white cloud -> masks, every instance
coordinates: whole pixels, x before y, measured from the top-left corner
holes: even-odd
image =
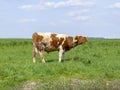
[[[39,10],[43,9],[54,8],[66,7],[75,6],[92,6],[96,4],[94,2],[90,2],[86,1],[86,3],[84,0],[84,2],[80,0],[65,0],[65,1],[51,2],[45,2],[34,5],[29,5],[31,4],[27,5],[19,6],[20,9],[41,9]]]
[[[90,16],[78,16],[74,18],[77,20],[86,20],[90,19]]]
[[[24,23],[32,22],[36,22],[38,20],[31,18],[33,19],[28,19],[27,18],[19,20],[19,22]]]
[[[117,2],[113,4],[108,6],[108,8],[119,8],[120,10],[120,2]]]
[[[33,5],[22,5],[24,6],[20,6],[19,8],[24,9],[28,9],[33,8]]]
[[[48,23],[52,26],[56,26],[62,24],[66,25],[67,24],[71,22],[67,20],[62,20],[58,21],[52,21]]]
[[[89,9],[83,9],[81,10],[71,11],[66,14],[69,16],[76,16],[76,15],[89,12]]]
[[[89,16],[85,14],[91,10],[87,9],[82,9],[80,10],[76,10],[68,12],[67,15],[71,17],[75,20],[86,20],[90,19],[90,16]]]

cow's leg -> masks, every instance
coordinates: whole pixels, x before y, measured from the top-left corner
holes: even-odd
[[[37,61],[35,60],[37,52],[37,48],[34,47],[33,52],[33,63],[34,63]]]
[[[64,61],[66,58],[66,54],[67,53],[63,52],[63,57]]]
[[[42,61],[42,63],[45,63],[44,55],[44,51],[42,50],[43,51],[39,51],[40,57]]]
[[[62,48],[62,46],[60,46],[59,55],[59,62],[61,62],[64,51]]]

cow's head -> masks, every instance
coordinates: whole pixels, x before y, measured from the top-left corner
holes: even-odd
[[[83,43],[87,42],[87,38],[83,36],[76,36],[74,40],[74,43],[77,45],[83,44]]]

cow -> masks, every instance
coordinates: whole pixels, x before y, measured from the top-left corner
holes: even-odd
[[[74,37],[63,34],[49,33],[48,32],[44,33],[38,32],[34,32],[36,33],[33,33],[32,37],[34,49],[33,50],[33,63],[37,62],[36,61],[35,58],[37,53],[41,54],[40,55],[40,57],[42,61],[42,63],[45,63],[44,54],[44,52],[48,52],[47,53],[54,51],[59,51],[59,62],[61,62],[62,57],[66,55],[64,54],[71,49],[77,46],[86,42],[87,40],[87,38],[83,36],[78,36],[78,35]]]

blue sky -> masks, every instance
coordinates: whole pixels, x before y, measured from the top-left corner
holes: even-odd
[[[78,35],[82,35],[90,37],[96,37],[115,38],[120,38],[120,0],[0,0],[0,38],[31,38],[31,37],[34,32],[49,32],[67,34],[73,36]]]

